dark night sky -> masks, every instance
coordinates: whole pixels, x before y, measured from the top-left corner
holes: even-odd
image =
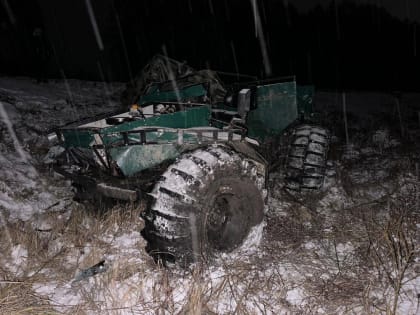
[[[381,6],[384,8],[392,15],[399,18],[404,19],[406,18],[412,20],[420,21],[420,1],[416,0],[352,0],[349,1],[358,4],[372,4],[377,6]],[[307,11],[319,4],[323,6],[327,6],[330,1],[326,0],[282,0],[285,2],[292,4],[302,11]],[[344,0],[338,0],[337,3],[342,3]]]
[[[214,69],[264,76],[265,72],[260,39],[255,36],[254,16],[250,0],[179,0],[175,1],[159,0],[127,1],[103,0],[0,0],[1,39],[4,44],[1,53],[0,73],[12,75],[36,75],[39,70],[32,31],[37,26],[44,26],[49,56],[46,66],[49,78],[64,76],[83,79],[127,80],[139,72],[143,65],[156,53],[161,53],[164,46],[170,57],[186,61],[196,68],[210,67]],[[330,88],[397,89],[420,90],[419,61],[417,56],[420,18],[420,0],[338,0],[334,1],[284,0],[257,0],[270,68],[273,76],[295,74],[300,81]],[[89,15],[89,2],[94,13],[100,37],[96,36]]]

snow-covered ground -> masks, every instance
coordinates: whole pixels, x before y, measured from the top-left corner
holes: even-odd
[[[144,207],[142,203],[134,207],[117,207],[104,214],[74,201],[70,182],[53,175],[44,162],[48,149],[46,135],[51,128],[80,118],[118,109],[118,99],[124,85],[70,80],[36,84],[34,80],[26,78],[0,78],[0,253],[0,314],[24,313],[37,314],[53,313],[81,314],[418,314],[420,310],[420,260],[418,247],[420,242],[419,183],[420,152],[418,140],[420,121],[416,114],[420,107],[420,95],[404,94],[397,107],[395,97],[382,93],[347,93],[346,98],[349,143],[346,144],[342,112],[342,95],[326,91],[317,93],[317,104],[322,121],[330,125],[334,133],[325,187],[317,193],[301,196],[289,194],[282,188],[282,172],[271,173],[267,215],[263,226],[258,227],[240,250],[220,257],[209,266],[192,266],[190,270],[166,269],[156,265],[144,250],[144,241],[139,233],[143,224],[139,214]],[[89,277],[86,269],[103,261],[97,275]],[[254,243],[263,233],[259,246]]]

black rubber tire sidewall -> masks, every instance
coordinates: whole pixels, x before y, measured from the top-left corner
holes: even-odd
[[[244,240],[252,228],[262,222],[264,214],[264,202],[261,193],[251,178],[245,175],[241,175],[240,163],[225,165],[215,170],[212,176],[206,179],[201,188],[191,189],[188,194],[197,201],[192,205],[182,204],[178,205],[180,212],[189,213],[194,216],[195,228],[191,223],[191,229],[197,228],[191,232],[192,243],[190,257],[186,260],[206,260],[213,257],[220,252],[228,252],[240,245]],[[223,248],[217,248],[214,240],[209,239],[208,234],[209,219],[212,215],[215,199],[220,196],[224,187],[228,187],[231,193],[236,196],[239,204],[235,207],[230,208],[235,212],[229,223],[229,231],[225,231],[228,235],[222,235],[218,242],[225,245]]]

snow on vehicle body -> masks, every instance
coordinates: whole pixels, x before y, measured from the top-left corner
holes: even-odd
[[[145,227],[142,234],[148,242],[148,251],[154,257],[185,264],[237,248],[252,229],[263,220],[264,201],[266,197],[267,162],[257,149],[258,145],[271,138],[280,136],[284,130],[296,122],[301,114],[307,115],[311,109],[311,89],[303,89],[302,106],[298,104],[297,89],[294,76],[275,80],[236,84],[224,102],[209,104],[209,89],[205,82],[184,86],[179,89],[171,82],[151,84],[130,111],[87,122],[71,124],[57,130],[57,138],[65,151],[57,160],[55,167],[56,171],[71,179],[76,187],[80,198],[89,198],[101,196],[135,202],[147,195],[152,199],[144,213]],[[305,125],[292,132],[293,139],[289,151],[287,176],[290,180],[291,188],[319,188],[322,183],[327,148],[328,133],[323,129]]]

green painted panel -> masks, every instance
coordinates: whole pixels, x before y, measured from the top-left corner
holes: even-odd
[[[195,107],[189,108],[184,111],[180,111],[170,114],[165,114],[144,119],[140,119],[116,125],[105,127],[99,130],[105,145],[110,144],[122,140],[122,136],[120,132],[128,131],[148,126],[174,128],[179,128],[183,129],[187,128],[209,126],[209,120],[211,113],[210,106],[199,106]],[[94,138],[94,131],[90,129],[77,128],[67,129],[63,128],[61,131],[65,140],[64,147],[82,147],[89,148],[93,142]],[[167,141],[172,139],[174,135],[167,136]]]
[[[94,139],[91,131],[87,130],[79,129],[81,130],[69,129],[62,129],[61,132],[64,138],[64,145],[66,148],[71,147],[83,147],[88,148]]]
[[[162,129],[158,131],[150,131],[146,132],[146,142],[154,144],[167,144],[169,143],[174,144],[178,143],[178,134],[177,130],[168,130]],[[114,145],[123,145],[123,138],[120,133],[114,133],[103,136],[103,142],[109,146]],[[196,144],[199,142],[196,132],[189,132],[185,131],[182,137],[183,143],[191,143]],[[139,133],[130,133],[128,137],[130,144],[137,145],[141,144],[141,137]]]
[[[298,112],[300,113],[304,113],[305,117],[309,116],[313,111],[313,97],[315,93],[315,89],[314,86],[310,85],[306,85],[302,86],[298,85],[297,88],[297,94]]]
[[[265,138],[274,135],[278,135],[294,121],[298,118],[298,114],[296,96],[296,85],[295,80],[291,82],[287,82],[264,85],[265,86],[257,86],[256,103],[257,108],[248,113],[247,124],[249,132],[249,137],[264,141]]]
[[[209,126],[210,110],[210,106],[199,106],[190,108],[184,111],[180,111],[170,114],[165,114],[158,116],[151,117],[146,119],[141,119],[105,128],[101,130],[101,134],[106,134],[124,131],[132,130],[139,127],[156,126],[172,128],[189,128],[201,126]]]
[[[138,104],[141,105],[153,102],[157,102],[180,101],[184,101],[198,97],[205,96],[207,93],[207,91],[201,83],[196,85],[190,86],[176,91],[172,90],[166,91],[161,91],[157,88],[153,88],[148,94],[144,95],[139,98]]]
[[[131,176],[141,171],[158,165],[166,160],[173,159],[180,155],[182,151],[180,146],[172,144],[159,144],[155,145],[134,145],[123,147],[110,148],[109,152],[112,158],[117,164],[125,176]]]

